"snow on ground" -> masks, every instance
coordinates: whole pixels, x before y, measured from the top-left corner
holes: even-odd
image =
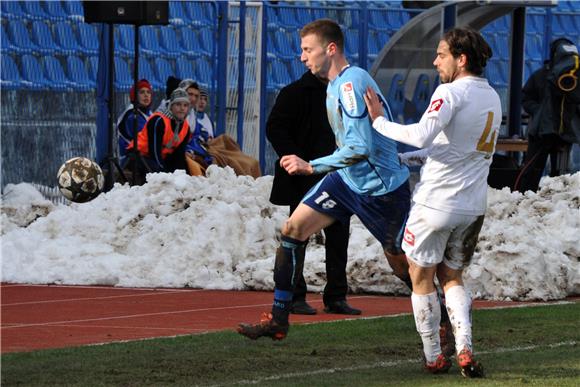
[[[178,287],[273,290],[272,273],[280,229],[289,209],[270,204],[268,199],[273,177],[265,176],[255,180],[246,176],[237,177],[230,168],[209,167],[207,178],[187,176],[183,173],[150,175],[145,186],[115,185],[114,189],[86,204],[54,205],[29,184],[7,185],[2,199],[1,278],[3,282],[50,284],[110,285],[128,287]],[[474,260],[463,276],[476,298],[521,300],[542,299],[558,299],[580,292],[580,173],[554,178],[544,178],[540,192],[523,194],[489,188],[488,209]],[[394,276],[383,255],[381,247],[356,218],[352,222],[347,273],[351,291],[393,294],[409,294],[405,286]],[[324,249],[319,237],[312,237],[308,248],[304,272],[310,291],[322,291],[325,282]]]

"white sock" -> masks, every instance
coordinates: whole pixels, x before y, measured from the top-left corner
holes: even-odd
[[[437,292],[434,292],[426,295],[420,295],[412,293],[411,298],[417,331],[421,337],[425,356],[427,362],[434,362],[441,351],[439,332],[439,328],[441,317],[441,312]]]
[[[472,298],[468,295],[463,286],[455,286],[445,291],[446,305],[447,309],[455,337],[457,353],[466,347],[471,350],[472,348],[472,333],[471,310]]]

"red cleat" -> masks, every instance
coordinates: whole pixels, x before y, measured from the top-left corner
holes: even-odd
[[[269,337],[273,340],[283,340],[287,335],[289,328],[289,324],[283,325],[275,322],[271,313],[264,312],[261,317],[259,324],[238,324],[237,332],[253,340],[256,340],[261,337]]]
[[[451,360],[442,353],[438,355],[435,361],[431,362],[425,362],[424,366],[425,370],[433,374],[447,373],[451,366]]]
[[[479,378],[484,376],[483,366],[477,362],[474,358],[471,350],[465,348],[459,352],[457,356],[457,361],[460,368],[463,376],[469,378]]]

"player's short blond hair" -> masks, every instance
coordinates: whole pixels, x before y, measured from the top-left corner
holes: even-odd
[[[318,37],[324,47],[331,43],[335,43],[340,52],[344,52],[344,35],[339,25],[334,21],[330,19],[319,19],[305,25],[300,31],[300,37],[302,38],[307,35],[313,34]]]

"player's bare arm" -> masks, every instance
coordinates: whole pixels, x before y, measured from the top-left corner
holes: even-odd
[[[363,96],[369,113],[369,117],[371,118],[371,122],[374,122],[375,119],[379,117],[384,116],[384,110],[381,102],[376,92],[370,87],[368,87],[366,92]]]
[[[310,164],[299,157],[295,155],[286,155],[281,158],[280,163],[281,167],[282,167],[291,175],[309,175],[313,174],[313,168]]]

